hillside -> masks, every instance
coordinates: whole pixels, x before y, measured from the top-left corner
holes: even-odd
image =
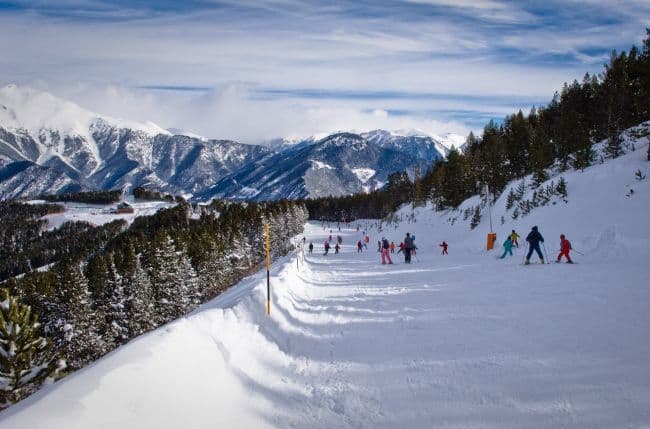
[[[265,272],[255,274],[190,315],[143,336],[61,382],[44,389],[0,415],[2,428],[90,428],[107,426],[160,428],[229,426],[252,427],[498,427],[502,428],[583,427],[644,427],[650,425],[650,375],[648,331],[650,229],[646,226],[650,203],[650,163],[646,162],[647,136],[635,139],[635,150],[580,171],[561,172],[567,186],[567,202],[557,197],[514,221],[506,207],[508,190],[497,200],[491,213],[499,244],[492,253],[484,250],[489,223],[485,212],[473,230],[462,212],[480,204],[478,196],[464,202],[457,211],[434,212],[431,207],[403,207],[390,223],[373,220],[358,222],[370,234],[370,249],[358,254],[354,243],[362,237],[355,224],[342,228],[343,253],[322,256],[322,242],[337,225],[308,224],[303,235],[317,246],[297,267],[295,254],[273,265],[271,280],[273,301],[270,318],[265,313],[266,295]],[[555,258],[561,232],[573,243],[575,265],[560,264],[521,266],[523,246],[511,258],[496,260],[505,235],[514,228],[523,236],[538,224],[550,259]],[[381,265],[374,244],[382,234],[398,243],[407,231],[415,234],[419,252],[410,266],[393,254],[395,265]],[[450,244],[448,257],[439,254],[442,239]],[[532,199],[534,189],[526,188],[520,200]],[[635,179],[637,169],[645,179]]]

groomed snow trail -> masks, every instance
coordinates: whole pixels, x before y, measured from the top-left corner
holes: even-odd
[[[559,427],[574,428],[648,427],[650,423],[650,355],[647,269],[639,269],[640,258],[604,267],[594,263],[520,266],[521,253],[503,262],[483,253],[455,254],[453,245],[448,256],[439,256],[439,249],[418,233],[419,254],[409,266],[396,254],[393,265],[381,265],[376,247],[378,233],[371,230],[371,248],[359,255],[354,245],[360,236],[354,229],[344,229],[342,254],[322,256],[322,243],[329,231],[310,223],[304,235],[315,243],[315,250],[297,270],[295,258],[289,257],[274,266],[272,278],[273,302],[270,318],[265,315],[265,274],[258,273],[192,314],[132,342],[94,364],[0,414],[1,428],[192,428],[237,427],[358,428]],[[399,243],[405,230],[387,237]]]

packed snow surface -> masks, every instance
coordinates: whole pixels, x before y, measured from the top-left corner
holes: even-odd
[[[650,202],[650,180],[637,181],[632,177],[638,167],[650,178],[644,149],[582,172],[566,173],[570,202],[541,207],[522,219],[495,227],[500,244],[513,227],[524,237],[533,225],[538,225],[550,260],[556,257],[561,232],[573,243],[575,264],[521,265],[523,248],[504,260],[497,259],[501,249],[485,252],[486,217],[473,232],[462,219],[450,226],[449,218],[459,212],[436,213],[426,206],[415,210],[417,222],[385,226],[379,232],[375,220],[347,226],[308,224],[305,231],[306,243],[313,242],[316,250],[301,262],[292,254],[274,264],[271,271],[272,309],[267,317],[265,272],[254,275],[189,315],[141,337],[59,383],[49,386],[0,415],[1,428],[212,428],[216,427],[381,428],[624,428],[650,428],[650,267],[650,229],[647,224]],[[395,253],[392,265],[381,265],[375,244],[382,235],[399,244],[407,231],[415,234],[418,251],[410,265]],[[330,233],[343,236],[342,254],[323,256],[322,244]],[[355,245],[364,231],[370,235],[370,249],[358,254]],[[503,196],[494,207],[493,217],[503,214]],[[449,242],[449,256],[440,255],[441,240]],[[398,215],[409,216],[412,208],[405,207]]]

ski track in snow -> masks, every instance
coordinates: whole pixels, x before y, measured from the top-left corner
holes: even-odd
[[[354,244],[361,233],[346,228],[342,254],[323,256],[319,244],[298,271],[293,257],[273,266],[271,317],[265,315],[265,274],[260,272],[184,318],[136,340],[62,382],[49,387],[0,415],[2,428],[214,427],[220,423],[239,427],[380,428],[387,427],[641,427],[650,422],[650,376],[647,305],[650,291],[634,286],[648,280],[640,271],[624,285],[613,287],[625,263],[603,272],[587,262],[577,265],[519,266],[521,253],[506,262],[484,255],[437,256],[437,249],[424,247],[410,266],[393,254],[395,265],[381,265],[375,248],[358,255]],[[311,223],[304,234],[318,244],[330,233]]]

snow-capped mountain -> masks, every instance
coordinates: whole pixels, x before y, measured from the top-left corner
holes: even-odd
[[[411,150],[418,143],[405,141],[402,146],[388,143],[379,144],[366,136],[352,133],[338,133],[315,142],[305,142],[244,167],[235,173],[224,178],[204,193],[196,196],[201,199],[220,198],[225,197],[262,200],[287,198],[289,199],[335,195],[343,195],[370,191],[382,187],[386,182],[389,174],[398,171],[412,171],[417,164],[423,172],[430,166],[432,160],[442,155],[426,143],[421,150]]]
[[[0,196],[5,198],[94,189],[114,189],[144,186],[175,194],[190,194],[199,199],[219,198],[274,199],[342,195],[373,190],[382,187],[390,173],[406,170],[412,173],[416,164],[424,173],[435,159],[445,156],[449,148],[448,140],[440,140],[417,131],[398,133],[379,130],[359,134],[342,132],[320,138],[316,136],[302,139],[278,139],[265,146],[248,145],[230,141],[209,139],[178,129],[166,130],[152,123],[140,123],[101,116],[45,92],[11,85],[0,89]]]
[[[269,148],[219,140],[208,140],[194,136],[176,135],[153,124],[130,122],[101,116],[47,93],[11,85],[0,89],[0,168],[0,191],[4,197],[13,197],[85,189],[108,189],[144,185],[175,193],[193,193],[213,184],[220,178],[246,164],[270,154]]]

